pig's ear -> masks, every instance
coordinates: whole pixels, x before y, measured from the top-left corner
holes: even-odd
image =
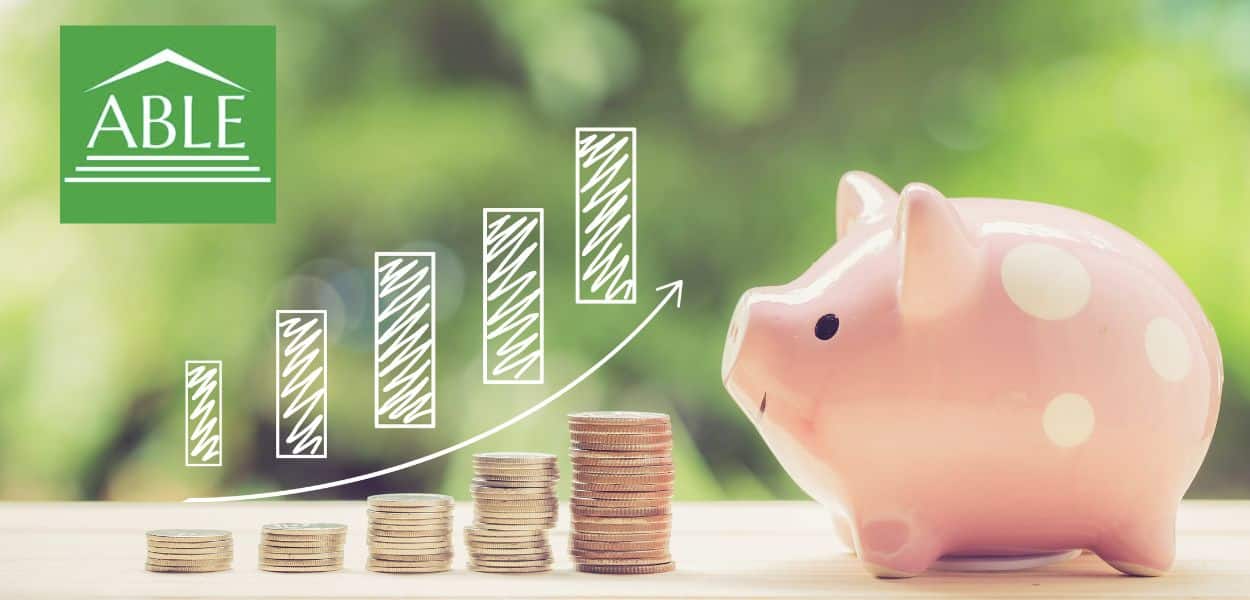
[[[850,171],[842,176],[837,189],[837,235],[840,240],[855,222],[874,222],[887,217],[898,204],[898,193],[875,176],[862,171]]]
[[[900,308],[905,317],[929,317],[939,315],[966,300],[974,293],[981,269],[979,251],[952,202],[928,185],[913,183],[904,188],[900,202],[896,233],[901,252],[899,292]]]

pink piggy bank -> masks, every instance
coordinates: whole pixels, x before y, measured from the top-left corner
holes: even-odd
[[[734,312],[723,353],[723,382],[798,485],[835,512],[835,529],[871,573],[885,578],[921,574],[942,557],[1012,557],[1088,549],[1125,574],[1151,576],[1165,573],[1173,563],[1176,511],[1209,446],[1217,419],[1223,374],[1216,334],[1193,295],[1174,271],[1146,245],[1114,225],[1075,210],[1032,202],[980,198],[948,199],[928,185],[910,184],[899,194],[869,174],[853,172],[842,177],[837,194],[837,243],[792,283],[746,291]]]

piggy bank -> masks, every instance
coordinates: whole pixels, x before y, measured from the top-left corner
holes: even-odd
[[[918,575],[945,557],[1014,557],[1087,549],[1123,573],[1149,577],[1165,573],[1173,563],[1176,508],[1206,454],[1216,424],[1223,376],[1217,337],[1194,296],[1174,271],[1146,245],[1116,226],[1075,210],[1040,203],[987,198],[946,198],[931,186],[910,183],[899,194],[871,175],[852,171],[843,177],[837,190],[836,243],[805,272],[788,284],[750,289],[740,298],[729,326],[721,367],[724,385],[801,488],[834,512],[835,529],[870,572],[882,578]]]

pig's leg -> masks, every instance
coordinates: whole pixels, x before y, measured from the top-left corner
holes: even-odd
[[[1116,569],[1128,575],[1153,577],[1165,574],[1170,568],[1174,559],[1175,533],[1175,514],[1173,510],[1161,518],[1148,519],[1130,524],[1100,540],[1094,551],[1106,562]]]
[[[840,512],[834,512],[832,518],[835,536],[853,555],[856,551],[852,528],[849,520],[847,516]]]
[[[914,523],[895,518],[870,519],[859,521],[856,550],[866,570],[879,578],[901,578],[915,576],[927,570],[942,554],[937,539],[929,530]]]

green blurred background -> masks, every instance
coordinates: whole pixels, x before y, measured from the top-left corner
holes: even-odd
[[[692,0],[673,2],[165,2],[0,1],[0,499],[166,499],[286,488],[345,477],[407,460],[464,439],[526,408],[584,370],[633,328],[658,300],[653,287],[680,277],[687,281],[683,308],[665,311],[626,351],[560,401],[473,450],[527,449],[566,454],[565,412],[601,407],[661,410],[673,414],[682,499],[801,497],[719,384],[720,349],[732,304],[745,287],[792,279],[834,241],[834,192],[841,172],[868,169],[898,188],[910,181],[928,181],[952,196],[979,195],[1042,200],[1081,209],[1125,227],[1159,251],[1192,287],[1220,333],[1227,373],[1222,414],[1210,455],[1189,496],[1250,497],[1250,141],[1250,2],[1193,1],[811,2]],[[62,226],[57,215],[58,26],[62,24],[219,24],[277,24],[279,82],[279,218],[276,226]],[[439,427],[432,431],[373,430],[370,267],[374,250],[431,249],[439,251]],[[631,125],[639,128],[639,304],[630,308],[572,304],[573,128],[580,125]],[[480,381],[480,218],[488,205],[547,208],[547,386],[483,386]],[[328,308],[332,327],[329,461],[278,461],[273,458],[273,310],[277,308]],[[225,466],[214,470],[182,467],[182,364],[188,357],[225,360]],[[466,451],[384,478],[313,496],[355,498],[381,490],[440,490],[467,497],[471,454]]]

